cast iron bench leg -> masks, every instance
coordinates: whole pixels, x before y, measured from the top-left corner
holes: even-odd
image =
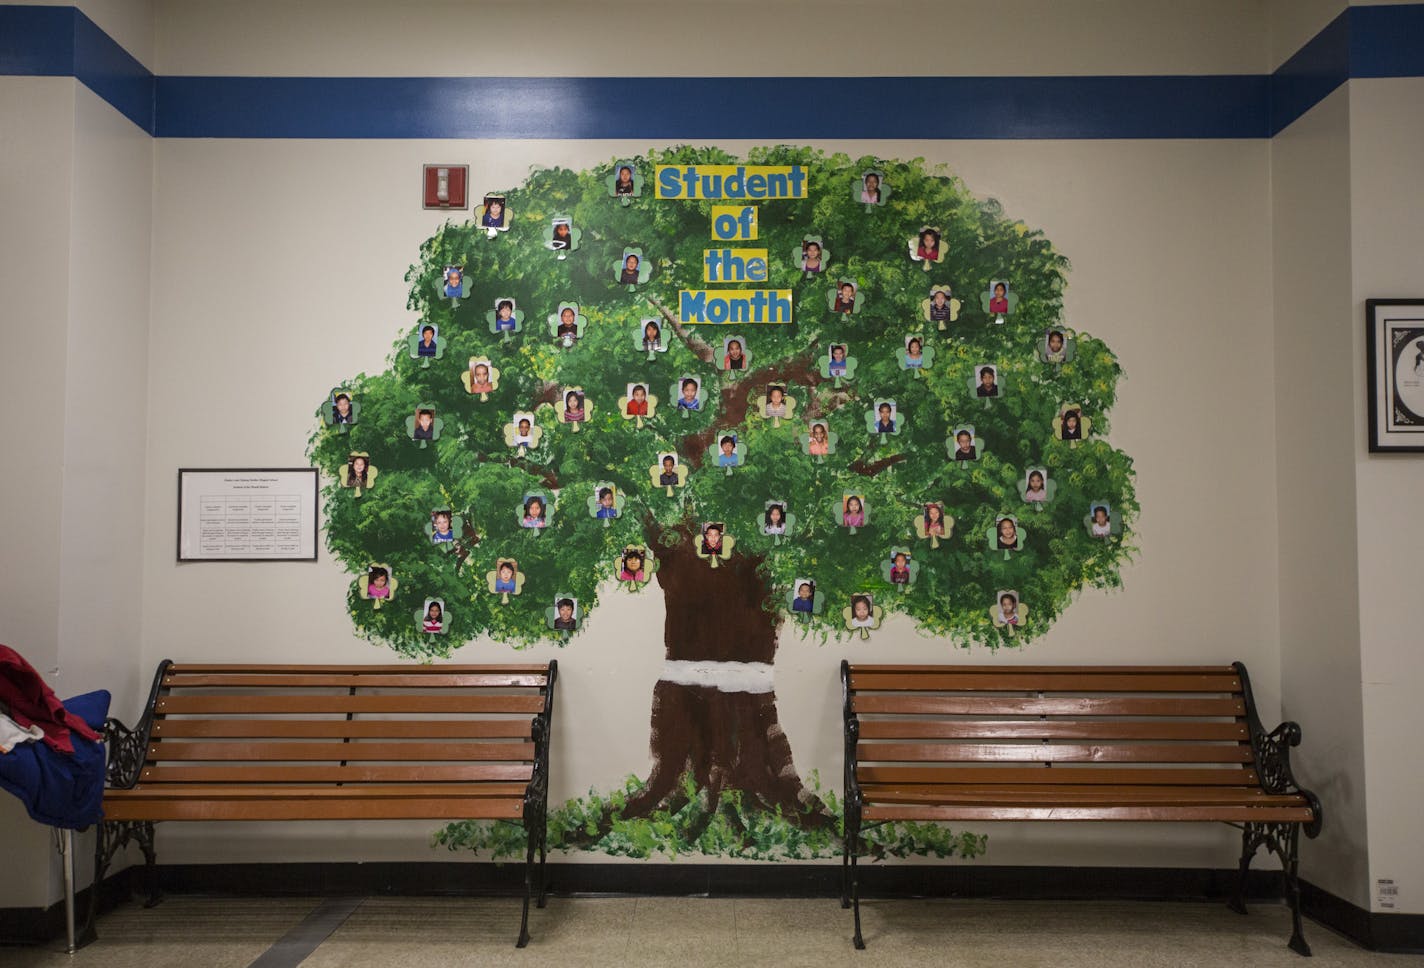
[[[1279,857],[1283,867],[1284,894],[1292,915],[1292,933],[1287,947],[1303,956],[1309,957],[1313,954],[1303,935],[1298,872],[1298,845],[1300,823],[1248,823],[1243,828],[1243,845],[1235,893],[1227,906],[1232,910],[1242,914],[1246,913],[1244,894],[1247,872],[1253,856],[1260,847],[1264,846]]]
[[[527,835],[526,862],[523,905],[520,932],[516,945],[517,949],[526,947],[530,939],[528,928],[529,907],[532,893],[534,861],[534,857],[536,846],[536,836],[531,828]]]

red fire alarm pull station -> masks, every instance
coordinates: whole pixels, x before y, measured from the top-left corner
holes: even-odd
[[[469,166],[443,165],[424,165],[424,208],[429,209],[464,209],[468,207],[467,190]]]

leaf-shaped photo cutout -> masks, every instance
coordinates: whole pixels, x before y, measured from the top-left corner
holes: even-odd
[[[914,517],[912,523],[917,539],[929,541],[932,549],[938,549],[941,539],[947,539],[953,534],[954,518],[946,514],[942,502],[928,502],[923,505],[921,512]]]
[[[1007,280],[991,280],[988,289],[980,294],[981,310],[993,318],[993,322],[1000,324],[1004,323],[1007,317],[1015,312],[1018,304],[1018,295],[1012,288]]]
[[[546,248],[556,252],[559,260],[565,259],[569,253],[578,250],[581,242],[582,230],[574,225],[571,217],[564,215],[555,215],[544,231],[544,244]]]
[[[962,308],[962,302],[954,296],[950,285],[936,285],[931,287],[929,295],[921,303],[922,316],[925,321],[935,323],[940,331],[946,330],[948,323],[956,321]]]
[[[519,570],[517,558],[497,558],[493,569],[486,573],[486,583],[489,592],[500,596],[501,604],[508,604],[509,596],[522,594],[526,575]]]
[[[369,452],[353,452],[348,457],[346,462],[340,467],[340,487],[354,489],[355,497],[359,498],[374,485],[379,473],[378,469],[370,463]]]
[[[1037,509],[1042,509],[1043,505],[1051,503],[1056,495],[1057,483],[1050,475],[1046,467],[1032,467],[1025,471],[1025,476],[1017,482],[1017,488],[1021,498],[1027,503],[1034,504]]]
[[[729,373],[735,373],[749,371],[752,367],[752,361],[753,355],[749,344],[745,337],[739,334],[723,338],[720,369]]]
[[[848,315],[860,312],[863,307],[865,299],[858,280],[844,279],[839,279],[831,290],[827,294],[828,305],[832,312]]]
[[[546,318],[548,335],[565,348],[570,348],[586,334],[587,318],[581,313],[579,302],[560,302],[556,311]]]
[[[851,595],[849,604],[843,609],[842,613],[846,628],[858,632],[862,639],[869,639],[869,631],[879,629],[885,612],[882,607],[874,603],[874,596],[868,591]]]
[[[636,286],[647,282],[650,278],[652,265],[650,260],[645,259],[642,248],[637,247],[627,247],[623,251],[618,263],[614,268],[614,277],[617,282],[628,287],[628,291],[634,291]]]
[[[904,349],[899,355],[898,361],[901,369],[913,372],[916,379],[919,379],[922,371],[932,368],[935,358],[935,350],[933,345],[927,343],[922,335],[916,333],[905,337]]]
[[[1006,388],[999,378],[999,373],[997,365],[986,363],[974,365],[972,373],[968,380],[967,386],[972,396],[983,401],[983,405],[987,410],[991,405],[990,401],[997,399],[1005,395]]]
[[[490,393],[499,390],[500,370],[486,357],[472,357],[469,361],[468,367],[461,375],[461,383],[467,392],[480,397],[481,402],[487,401]]]
[[[625,206],[630,205],[633,198],[641,197],[644,183],[643,177],[634,163],[627,160],[619,160],[605,180],[609,195],[618,199]]]
[[[443,418],[437,416],[433,404],[422,404],[412,415],[406,418],[406,433],[410,439],[419,443],[422,449],[426,448],[429,442],[438,441],[441,435],[444,423]]]
[[[661,321],[654,317],[647,317],[640,320],[639,326],[634,332],[634,347],[645,353],[648,361],[655,361],[658,353],[666,353],[669,344],[663,338]]]
[[[773,427],[780,427],[780,420],[794,417],[798,401],[788,393],[788,387],[784,384],[769,384],[766,393],[756,398],[756,411],[762,418],[772,421]]]
[[[891,435],[899,435],[907,423],[904,415],[899,412],[895,399],[876,399],[871,408],[863,413],[867,431],[871,436],[878,436],[883,444]]]
[[[1024,550],[1027,539],[1027,532],[1020,524],[1015,515],[1000,515],[995,520],[994,524],[987,532],[988,549],[991,555],[1001,555],[1006,562],[1014,555]]]
[[[731,476],[734,468],[744,466],[746,455],[745,444],[735,432],[724,432],[715,436],[713,442],[708,448],[706,460],[714,466],[724,468],[727,476]]]
[[[542,440],[543,430],[536,422],[534,414],[529,412],[516,412],[509,423],[504,425],[504,439],[507,446],[517,449],[519,456],[524,456],[529,449],[537,448]]]
[[[649,468],[649,475],[654,486],[666,489],[666,497],[674,497],[674,488],[680,488],[686,485],[688,473],[688,467],[681,463],[676,453],[672,452],[659,453],[659,463]]]
[[[1083,440],[1088,438],[1091,428],[1091,420],[1083,412],[1081,406],[1075,403],[1062,404],[1052,423],[1053,436],[1055,440],[1064,441],[1075,447]]]
[[[676,401],[675,407],[682,418],[688,419],[692,413],[703,412],[708,396],[702,385],[701,379],[691,374],[684,374],[679,380],[669,386],[669,396]]]
[[[798,438],[804,454],[817,458],[817,462],[824,463],[826,455],[835,453],[839,438],[837,434],[830,431],[828,423],[824,420],[817,419],[809,422],[806,433],[802,434]]]
[[[432,598],[426,600],[422,609],[414,612],[415,619],[417,626],[423,632],[429,634],[444,634],[448,631],[449,616],[442,599]]]
[[[894,547],[881,563],[881,572],[883,579],[903,593],[917,581],[920,566],[919,562],[914,559],[909,548]]]
[[[336,429],[340,433],[349,433],[350,427],[359,423],[360,403],[346,388],[333,388],[329,396],[318,409],[317,413],[325,427]]]
[[[723,522],[707,522],[702,525],[698,535],[693,537],[695,554],[701,559],[708,562],[712,568],[719,568],[720,562],[730,560],[735,542],[733,536],[726,534]]]
[[[1083,521],[1084,528],[1091,537],[1106,540],[1110,538],[1120,536],[1122,529],[1120,515],[1114,514],[1109,503],[1105,501],[1094,501],[1089,504],[1088,513],[1084,516]]]
[[[828,346],[827,354],[819,358],[820,372],[823,378],[834,380],[834,385],[838,388],[843,380],[854,380],[859,361],[848,353],[848,344],[842,343],[833,343]]]
[[[825,596],[816,586],[816,582],[808,577],[797,577],[785,598],[785,606],[794,616],[803,621],[809,621],[813,615],[823,615]]]
[[[876,207],[883,206],[889,199],[891,192],[891,186],[886,183],[884,172],[878,169],[871,169],[862,173],[860,179],[852,186],[852,194],[865,206],[867,212],[873,211]]]
[[[1065,327],[1057,327],[1046,330],[1036,346],[1036,354],[1041,362],[1058,366],[1073,361],[1076,351],[1076,337],[1073,331]]]
[[[371,601],[375,609],[380,609],[383,602],[393,597],[398,587],[398,582],[394,573],[386,562],[376,562],[369,565],[365,574],[359,576],[356,583],[359,597]]]
[[[453,551],[457,536],[463,533],[464,521],[463,516],[453,513],[449,508],[441,508],[433,511],[424,526],[424,532],[428,541],[447,552]]]
[[[551,524],[554,512],[554,501],[546,491],[529,491],[522,496],[520,505],[515,510],[515,515],[520,527],[528,530],[531,535],[538,536]]]
[[[580,628],[583,616],[577,597],[564,593],[559,593],[554,598],[551,606],[545,609],[545,619],[547,627],[557,632],[562,632],[565,639]]]
[[[871,524],[871,510],[863,495],[858,492],[845,492],[837,499],[833,499],[828,508],[837,527],[845,528],[850,535],[858,534],[858,529]]]
[[[434,324],[424,324],[419,331],[411,335],[408,340],[409,357],[420,360],[421,368],[428,368],[432,359],[437,360],[442,359],[447,343],[446,339],[438,335],[438,327]]]
[[[648,392],[648,384],[640,382],[626,384],[625,395],[618,399],[617,405],[622,419],[635,421],[638,429],[645,427],[645,420],[655,416],[659,397]]]
[[[594,411],[594,403],[586,397],[583,386],[565,387],[562,396],[562,406],[556,408],[557,419],[576,433],[580,432],[583,423],[590,419]]]
[[[1012,636],[1016,630],[1027,623],[1028,613],[1028,606],[1021,602],[1017,590],[1007,589],[996,593],[995,602],[988,608],[993,625],[997,628],[1005,631]]]
[[[595,484],[586,500],[589,516],[602,521],[605,527],[611,526],[611,522],[622,515],[626,498],[622,491],[611,482],[603,481]]]
[[[499,296],[495,300],[492,308],[485,313],[490,333],[504,334],[507,341],[511,334],[522,331],[525,315],[524,311],[518,308],[516,300],[507,296]]]
[[[474,212],[475,219],[479,226],[485,230],[488,239],[495,239],[499,233],[508,231],[513,216],[506,204],[505,195],[486,195],[482,203]]]
[[[934,266],[943,262],[949,251],[949,245],[942,237],[942,233],[937,226],[922,226],[917,234],[907,241],[911,260],[922,264],[924,271],[929,272]]]
[[[982,441],[977,437],[975,429],[972,425],[963,425],[953,429],[946,442],[947,452],[956,465],[962,467],[977,461],[984,455],[984,447]]]
[[[629,545],[624,548],[615,561],[615,569],[618,580],[629,590],[635,590],[648,583],[657,568],[657,563],[647,547],[640,545]]]
[[[446,265],[443,270],[441,277],[435,286],[441,298],[451,300],[452,307],[458,307],[460,299],[466,298],[467,292],[467,284],[465,276],[465,267],[461,265]]]
[[[773,538],[775,544],[781,544],[784,538],[793,535],[796,530],[796,516],[790,512],[786,501],[774,499],[765,502],[761,523],[762,534]]]
[[[804,237],[802,243],[791,251],[791,264],[807,278],[821,273],[830,262],[831,258],[830,250],[825,248],[823,240],[819,235],[809,235]]]

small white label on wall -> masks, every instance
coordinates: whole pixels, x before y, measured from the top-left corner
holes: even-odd
[[[1379,878],[1376,881],[1376,907],[1380,909],[1391,910],[1396,908],[1398,900],[1399,889],[1395,879]]]

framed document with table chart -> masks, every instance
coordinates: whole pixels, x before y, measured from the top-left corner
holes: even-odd
[[[177,561],[315,561],[317,556],[318,476],[314,468],[280,469],[179,469]]]
[[[1399,451],[1424,451],[1424,299],[1371,299],[1366,302],[1367,328],[1369,451],[1374,452]]]

